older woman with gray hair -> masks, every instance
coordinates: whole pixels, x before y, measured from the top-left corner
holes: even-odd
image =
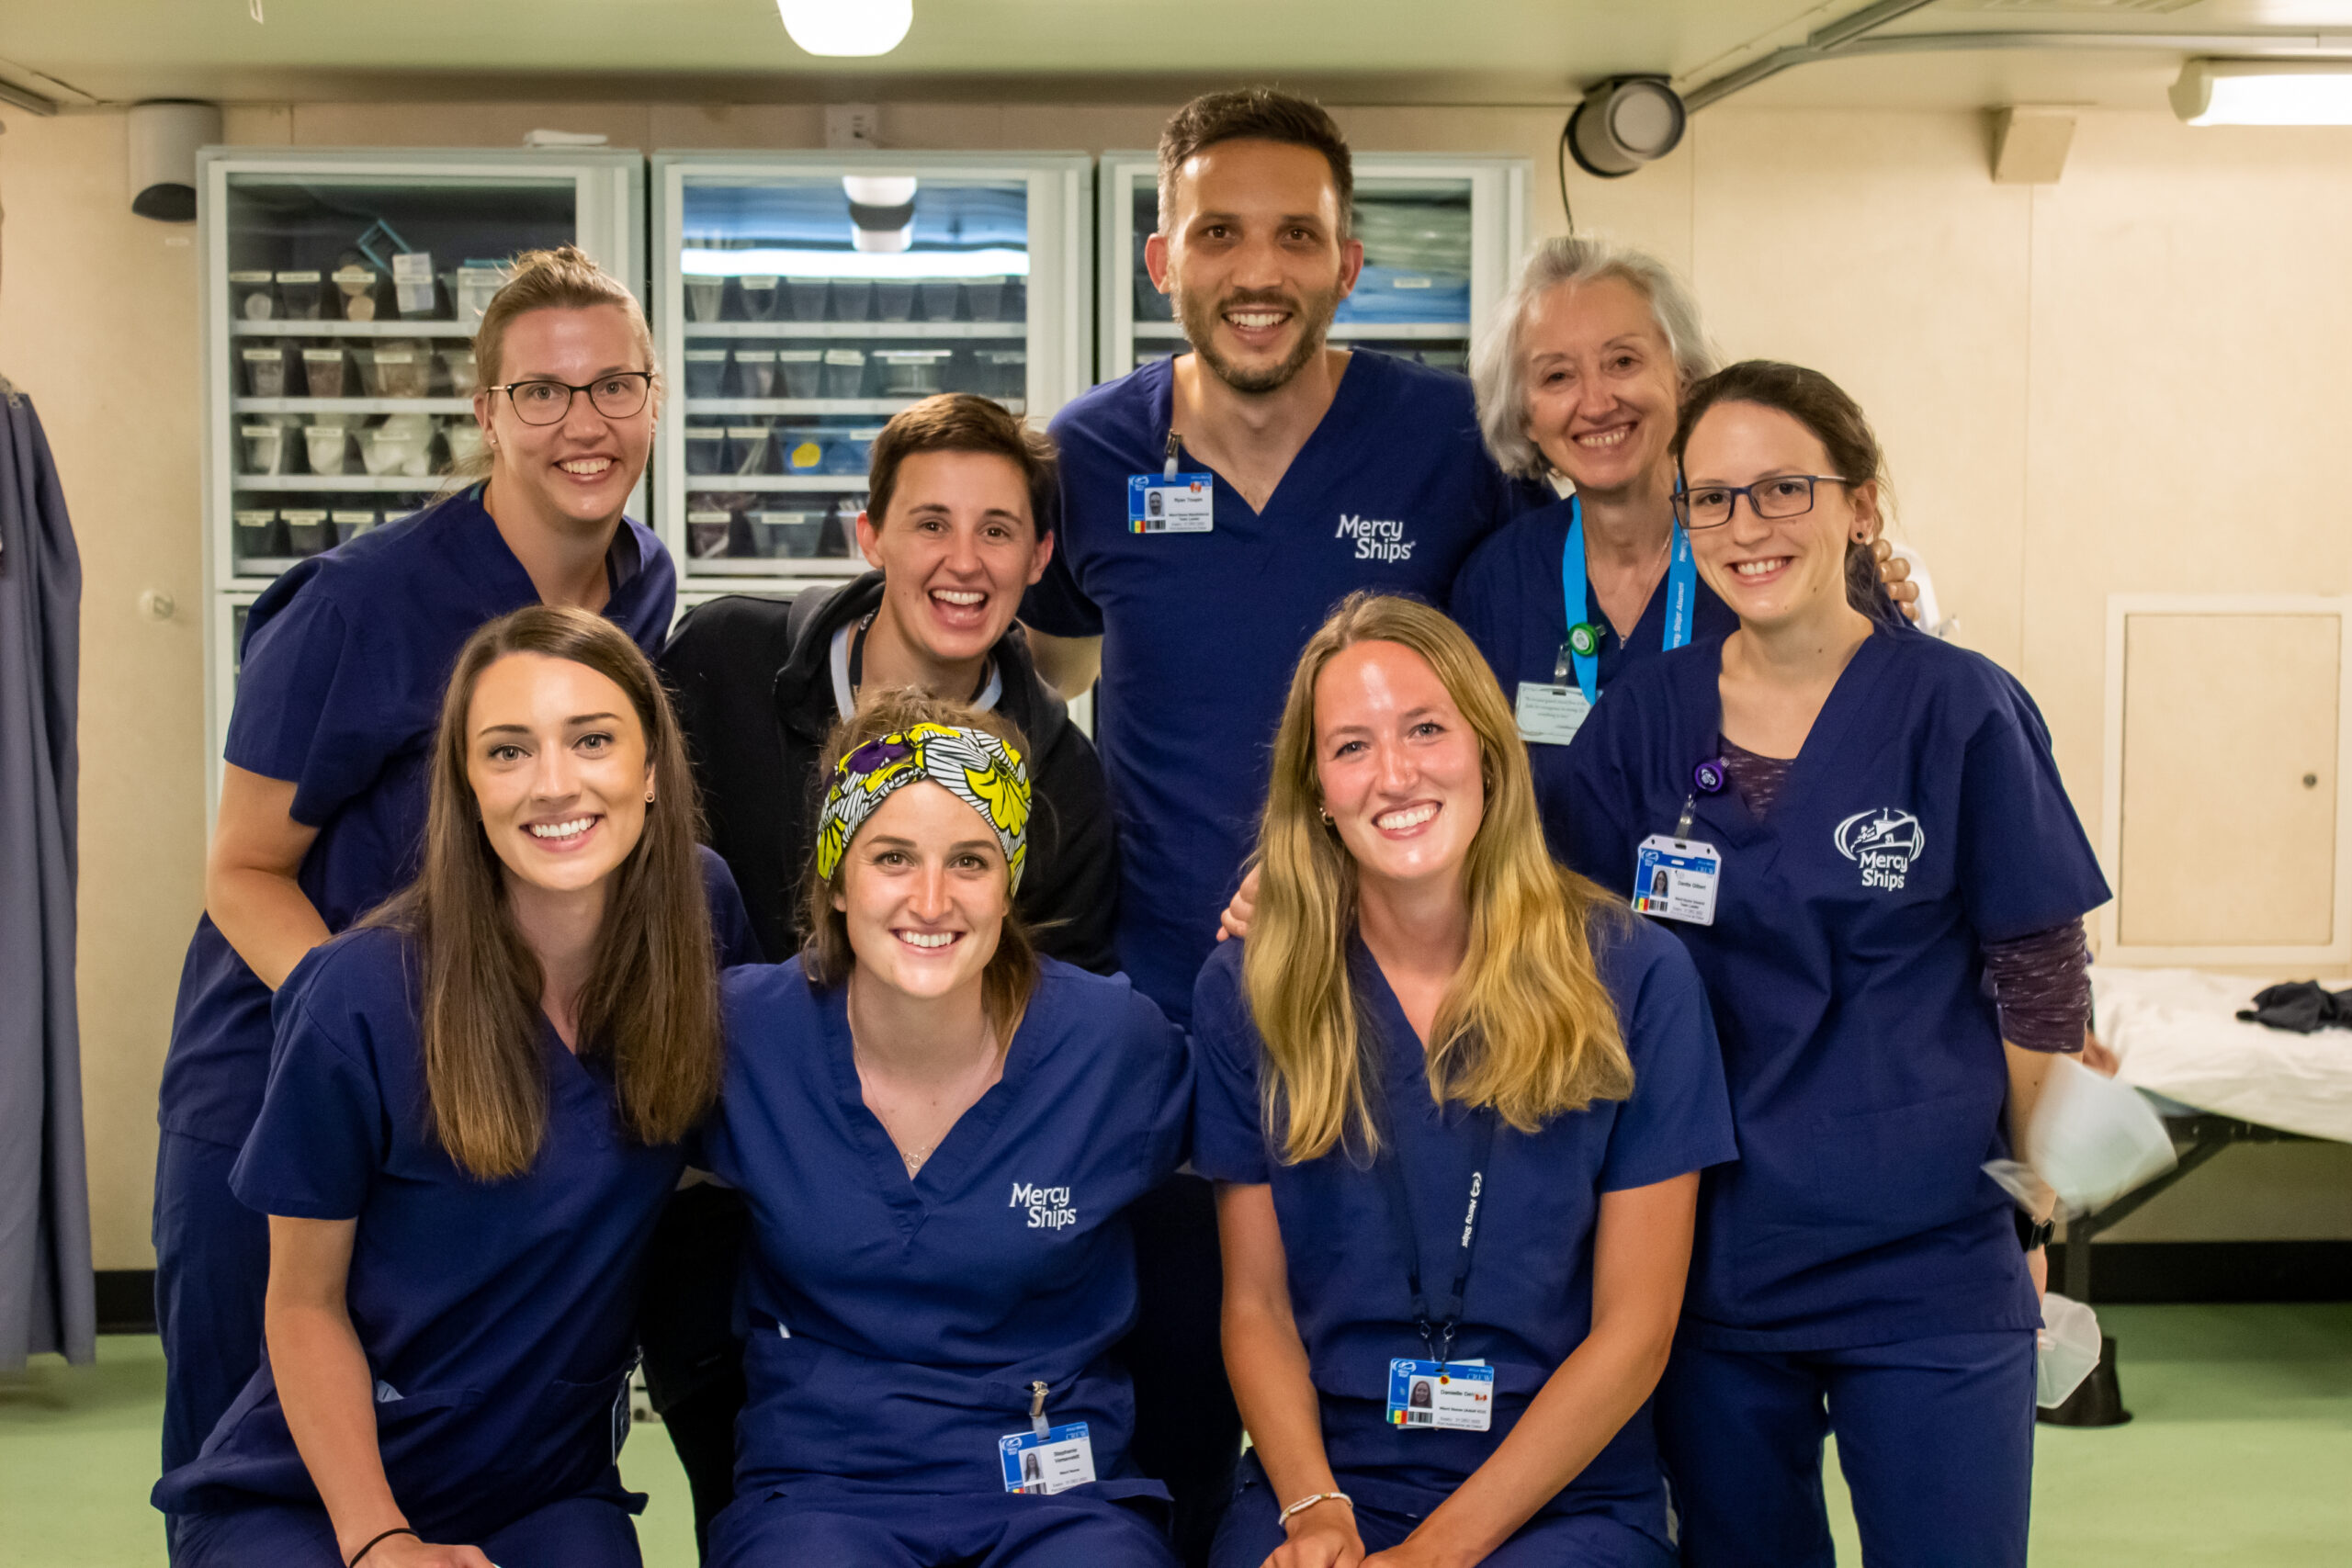
[[[1683,394],[1717,367],[1689,289],[1661,261],[1600,237],[1574,236],[1544,242],[1527,258],[1494,321],[1477,344],[1472,366],[1485,444],[1503,468],[1516,476],[1569,485],[1572,493],[1555,504],[1520,516],[1484,543],[1462,569],[1451,604],[1511,697],[1534,767],[1539,799],[1549,804],[1565,780],[1566,750],[1591,705],[1625,662],[1731,632],[1738,622],[1694,571],[1689,540],[1675,520],[1676,464],[1669,449]],[[1906,602],[1917,592],[1880,543],[1890,599]]]

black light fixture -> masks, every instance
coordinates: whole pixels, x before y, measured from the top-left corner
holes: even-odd
[[[1622,177],[1673,151],[1683,136],[1688,116],[1683,103],[1662,74],[1637,74],[1610,77],[1590,88],[1570,117],[1563,134],[1568,152],[1580,168],[1600,178]]]

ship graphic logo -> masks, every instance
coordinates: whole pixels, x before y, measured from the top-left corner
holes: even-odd
[[[1925,831],[1916,816],[1905,810],[1883,807],[1854,814],[1838,824],[1833,839],[1838,852],[1860,866],[1863,887],[1895,890],[1903,888],[1911,866],[1925,853]]]

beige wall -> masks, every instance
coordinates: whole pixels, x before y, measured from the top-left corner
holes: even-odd
[[[2113,591],[2352,592],[2352,534],[2335,481],[2352,318],[2339,259],[2352,252],[2352,130],[2190,130],[2160,115],[2086,115],[2063,183],[2040,189],[1992,186],[1980,115],[1737,111],[1703,114],[1675,156],[1623,182],[1571,177],[1577,220],[1651,247],[1690,271],[1724,350],[1814,363],[1857,392],[1889,446],[1904,534],[1928,555],[1962,638],[2023,676],[2048,714],[2069,785],[2097,838],[2105,599]],[[145,1267],[153,1100],[180,953],[199,901],[203,779],[194,262],[186,233],[130,217],[124,201],[120,117],[104,113],[42,120],[1,112],[0,192],[6,207],[0,367],[35,394],[55,444],[85,557],[82,1003],[98,1265]],[[616,146],[791,148],[822,143],[817,106],[619,105],[329,104],[232,109],[231,141],[313,145],[512,145],[535,126],[607,132]],[[898,147],[1102,149],[1150,145],[1166,106],[884,105],[884,139]],[[1339,108],[1361,148],[1513,152],[1532,158],[1536,229],[1562,228],[1553,155],[1562,109]],[[2243,1160],[2231,1207],[2267,1206],[2290,1235],[2346,1235],[2352,1222],[2310,1192],[2352,1185],[2344,1148]],[[177,598],[174,619],[142,619],[136,600],[150,586]]]

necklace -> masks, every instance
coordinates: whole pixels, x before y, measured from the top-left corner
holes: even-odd
[[[927,1144],[899,1150],[910,1179],[916,1175],[935,1145]]]
[[[957,1103],[946,1127],[933,1134],[931,1140],[921,1144],[903,1144],[890,1123],[896,1117],[884,1117],[880,1101],[884,1099],[867,1067],[865,1054],[858,1047],[854,1021],[852,1029],[852,1064],[859,1081],[863,1098],[900,1156],[910,1179],[915,1177],[946,1134],[988,1088],[983,1083],[978,1094],[970,1093],[971,1077],[955,1086],[949,1097]],[[1001,1066],[992,1046],[993,1032],[984,1017],[978,1047],[981,1058],[974,1064],[978,1076],[992,1078]]]

